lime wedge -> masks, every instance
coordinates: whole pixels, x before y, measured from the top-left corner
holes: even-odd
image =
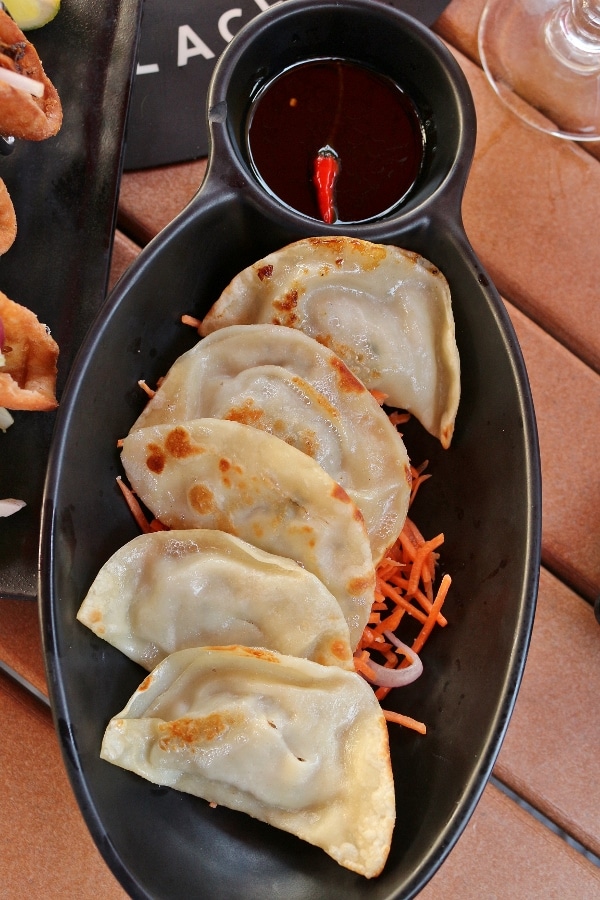
[[[8,12],[20,28],[24,31],[39,28],[51,21],[59,11],[60,4],[60,0],[4,0],[4,4]]]

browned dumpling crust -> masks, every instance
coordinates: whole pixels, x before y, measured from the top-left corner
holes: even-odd
[[[460,365],[449,284],[438,267],[415,252],[345,236],[320,236],[299,240],[268,255],[236,275],[204,318],[200,329],[202,337],[230,325],[269,323],[301,330],[334,352],[368,389],[383,394],[387,405],[409,411],[447,448],[451,443],[460,395]]]
[[[38,97],[0,81],[0,134],[26,140],[40,141],[56,135],[62,125],[63,111],[58,92],[46,74],[35,48],[8,14],[0,9],[0,67],[41,82],[44,86],[44,93],[42,97]]]
[[[275,436],[234,421],[204,418],[172,424],[158,425],[133,431],[123,440],[121,460],[132,489],[153,515],[169,528],[215,528],[234,535],[267,552],[293,559],[321,580],[338,601],[350,629],[351,646],[354,650],[368,620],[374,599],[375,570],[363,516],[342,487],[330,477],[314,459]]]
[[[146,677],[123,710],[108,723],[100,756],[106,761],[137,774],[154,783],[169,786],[244,813],[286,831],[324,850],[339,864],[369,879],[381,873],[388,856],[395,819],[395,798],[387,729],[383,713],[370,686],[356,673],[258,648],[234,646],[189,648],[169,655]]]
[[[273,324],[230,326],[213,332],[175,362],[132,429],[204,417],[220,418],[247,424],[275,435],[315,459],[332,478],[344,488],[363,515],[373,554],[374,563],[378,563],[400,535],[407,513],[411,484],[410,463],[401,437],[373,396],[336,354],[299,330]]]

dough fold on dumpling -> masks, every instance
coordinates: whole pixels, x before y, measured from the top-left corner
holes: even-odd
[[[177,359],[131,430],[171,422],[207,417],[214,417],[241,422],[271,433],[313,457],[347,492],[363,514],[376,565],[395,542],[403,527],[408,507],[411,479],[409,459],[401,437],[371,393],[335,353],[299,331],[274,325],[230,326],[213,333]]]
[[[308,658],[325,665],[335,665],[353,669],[349,632],[339,604],[318,578],[291,560],[267,553],[231,535],[215,530],[191,529],[141,534],[115,552],[99,571],[78,612],[77,619],[136,662],[150,670],[172,652],[189,647],[238,644],[275,650],[288,655]]]
[[[266,651],[233,647],[189,649],[170,655],[143,681],[122,712],[109,722],[102,745],[101,758],[161,785],[166,785],[247,814],[289,832],[321,848],[343,866],[369,878],[380,874],[388,855],[395,818],[395,802],[386,721],[371,688],[356,673]]]
[[[272,323],[299,329],[334,351],[369,389],[384,392],[390,405],[408,410],[446,447],[450,446],[460,394],[460,367],[449,286],[440,270],[418,254],[394,247],[341,236],[307,238],[289,245],[261,259],[235,277],[205,317],[201,329],[203,335],[233,324]]]
[[[320,579],[337,600],[349,626],[352,650],[356,647],[368,619],[374,598],[375,574],[369,542],[362,515],[345,491],[310,457],[270,434],[236,422],[203,418],[179,423],[154,426],[133,431],[123,441],[121,459],[132,488],[142,501],[161,522],[171,528],[213,528],[232,534],[268,552],[293,559]]]

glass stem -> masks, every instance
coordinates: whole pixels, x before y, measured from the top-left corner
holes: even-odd
[[[600,0],[570,0],[560,4],[551,14],[546,22],[544,30],[546,41],[554,55],[565,65],[572,70],[591,75],[600,73]]]

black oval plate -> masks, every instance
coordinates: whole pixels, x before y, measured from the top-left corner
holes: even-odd
[[[398,814],[389,861],[380,877],[368,881],[342,868],[321,851],[246,816],[151,784],[98,758],[105,724],[120,711],[145,674],[140,668],[75,621],[76,612],[101,564],[138,531],[114,481],[121,471],[116,441],[125,435],[145,403],[137,379],[153,383],[196,338],[195,332],[179,322],[183,312],[202,317],[237,271],[294,239],[333,231],[293,215],[267,215],[244,177],[243,164],[214,160],[203,186],[186,210],[147,247],[116,287],[76,362],[60,411],[51,456],[43,512],[40,585],[43,632],[50,692],[67,768],[86,821],[109,866],[132,896],[143,898],[204,896],[216,899],[282,897],[293,900],[411,897],[422,888],[455,843],[481,795],[505,733],[523,671],[533,619],[539,572],[541,491],[535,418],[525,370],[515,335],[503,305],[465,239],[455,198],[425,212],[419,208],[406,221],[382,225],[379,238],[422,253],[442,269],[451,286],[462,371],[462,395],[452,446],[446,452],[413,421],[403,431],[413,461],[429,459],[432,479],[422,487],[411,515],[426,535],[445,533],[440,567],[454,579],[445,609],[449,625],[433,634],[423,653],[424,675],[414,684],[390,695],[390,707],[428,723],[426,737],[395,726],[389,729]],[[218,132],[221,122],[218,81],[212,99],[213,147],[224,147]],[[376,227],[348,227],[347,232],[376,240]]]

